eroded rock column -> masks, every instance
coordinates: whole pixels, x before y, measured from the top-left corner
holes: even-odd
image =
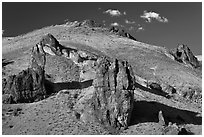
[[[96,77],[94,80],[93,85],[95,87],[95,91],[93,99],[93,106],[95,115],[100,122],[104,124],[107,124],[111,126],[116,128],[127,127],[130,119],[133,106],[133,99],[134,81],[135,83],[134,76],[132,70],[130,66],[127,62],[119,61],[116,58],[115,60],[111,62],[106,57],[102,57],[97,60]]]

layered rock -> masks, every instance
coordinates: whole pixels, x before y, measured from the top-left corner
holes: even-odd
[[[170,53],[174,56],[175,60],[181,63],[184,63],[185,64],[193,67],[196,68],[200,67],[201,65],[197,59],[193,54],[189,48],[185,45],[179,45],[178,47],[170,51]]]
[[[18,74],[9,76],[5,81],[4,79],[3,90],[3,102],[6,103],[21,103],[32,102],[37,101],[43,99],[47,94],[44,85],[44,78],[45,80],[44,73],[45,59],[45,55],[42,51],[41,46],[36,45],[32,50],[31,63],[31,67],[25,70],[24,70]]]

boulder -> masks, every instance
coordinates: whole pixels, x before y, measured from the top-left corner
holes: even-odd
[[[22,71],[18,74],[9,76],[5,81],[4,79],[3,90],[3,102],[6,103],[24,103],[37,101],[43,99],[47,94],[44,85],[44,79],[45,81],[44,74],[45,58],[45,54],[41,52],[40,48],[42,48],[40,46],[36,45],[32,50],[31,63],[31,67],[27,69]]]
[[[160,84],[154,82],[150,82],[149,84],[148,82],[148,86],[152,89],[160,91],[162,91],[162,86],[161,88]]]

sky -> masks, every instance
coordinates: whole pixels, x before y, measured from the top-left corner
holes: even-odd
[[[27,33],[34,30],[47,26],[66,23],[64,22],[68,21],[81,21],[87,19],[95,20],[98,23],[102,24],[107,27],[116,26],[125,30],[133,36],[139,41],[154,45],[161,46],[165,47],[169,49],[176,48],[180,44],[184,44],[188,46],[195,55],[202,55],[202,2],[174,2],[170,3],[166,2],[106,2],[82,2],[75,2],[77,3],[69,2],[55,2],[37,3],[29,2],[25,3],[21,2],[2,2],[2,31],[3,37],[9,37],[16,36]]]

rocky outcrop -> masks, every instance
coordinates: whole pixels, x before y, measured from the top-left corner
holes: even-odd
[[[18,103],[33,102],[42,99],[50,93],[47,92],[57,92],[70,89],[77,89],[75,98],[76,100],[73,108],[78,119],[82,120],[84,122],[88,122],[94,119],[104,125],[115,129],[126,128],[129,124],[133,106],[133,92],[135,88],[135,78],[131,66],[125,61],[119,61],[119,60],[93,54],[85,51],[68,48],[61,46],[57,40],[50,34],[48,34],[42,38],[40,42],[32,49],[31,65],[28,69],[21,72],[17,75],[10,76],[7,80],[3,80],[3,92],[6,98],[4,103]],[[53,51],[53,55],[48,53],[51,50],[45,50],[45,46]],[[58,51],[63,54],[56,54]]]
[[[56,39],[52,34],[48,33],[47,35],[43,36],[38,44],[41,45],[45,52],[52,55],[62,55],[62,47]]]
[[[134,98],[133,92],[135,88],[135,79],[130,65],[126,62],[117,60],[112,61],[105,57],[99,57],[96,62],[95,73],[95,77],[92,86],[82,90],[78,97],[74,108],[76,112],[80,115],[80,119],[85,122],[95,119],[98,122],[107,127],[116,129],[125,128],[129,125],[130,119],[133,107],[133,96]]]
[[[83,26],[94,27],[99,27],[103,26],[97,23],[93,20],[85,20],[81,22],[80,22],[79,26]]]
[[[111,32],[115,34],[120,36],[130,38],[128,39],[137,40],[135,38],[128,33],[123,30],[113,26],[108,30]]]
[[[193,54],[189,48],[185,45],[179,45],[178,47],[170,51],[170,55],[171,54],[174,56],[175,60],[181,63],[184,63],[186,65],[194,67],[192,68],[197,68],[201,66],[201,65],[197,59]]]
[[[111,62],[106,58],[102,57],[97,60],[98,65],[96,71],[97,71],[96,76],[96,78],[93,83],[94,83],[95,91],[93,101],[93,106],[95,114],[98,120],[102,123],[110,125],[110,126],[118,128],[123,127],[127,127],[129,123],[130,118],[133,106],[133,94],[134,86],[135,82],[133,73],[131,67],[127,62],[119,61],[117,59]]]
[[[31,66],[31,67],[23,71],[16,75],[12,75],[5,79],[3,83],[3,103],[21,103],[32,102],[37,101],[43,99],[47,94],[44,85],[44,74],[45,58],[45,54],[41,51],[41,47],[37,45],[32,49]]]

